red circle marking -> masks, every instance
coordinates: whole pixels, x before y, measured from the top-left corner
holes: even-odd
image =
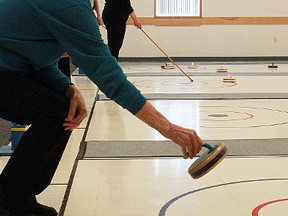
[[[259,211],[263,208],[271,204],[284,201],[288,201],[288,198],[283,199],[275,200],[268,202],[264,203],[256,207],[252,212],[252,216],[258,216]]]

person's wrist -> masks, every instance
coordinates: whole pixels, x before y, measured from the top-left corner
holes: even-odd
[[[175,128],[175,125],[171,123],[169,123],[165,128],[165,129],[162,133],[163,136],[169,139],[173,138],[172,137],[173,132]]]
[[[66,85],[63,91],[63,93],[66,97],[67,96],[67,92],[70,87],[75,85],[72,83],[68,83],[70,84]]]

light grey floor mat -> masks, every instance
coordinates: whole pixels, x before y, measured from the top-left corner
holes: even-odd
[[[137,157],[182,157],[182,153],[180,147],[170,141],[90,141],[85,143],[85,149],[84,158],[114,158]],[[287,137],[282,139],[252,139],[224,140],[207,140],[203,142],[205,142],[214,145],[219,143],[223,143],[228,149],[228,155],[233,156],[271,156],[288,155],[288,141]]]

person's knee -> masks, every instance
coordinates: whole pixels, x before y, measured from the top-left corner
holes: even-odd
[[[62,125],[67,117],[69,112],[69,104],[68,100],[63,97],[61,97],[56,100],[50,105],[46,107],[42,108],[42,110],[39,110],[37,115],[33,122],[35,124],[55,125],[57,124]]]

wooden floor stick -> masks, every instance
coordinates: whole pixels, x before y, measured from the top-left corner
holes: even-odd
[[[162,52],[163,53],[167,56],[167,57],[179,70],[193,82],[193,80],[182,68],[178,66],[179,65],[175,63],[177,62],[174,62],[172,58],[169,57],[166,53],[153,39],[141,28],[139,29],[155,44]]]

